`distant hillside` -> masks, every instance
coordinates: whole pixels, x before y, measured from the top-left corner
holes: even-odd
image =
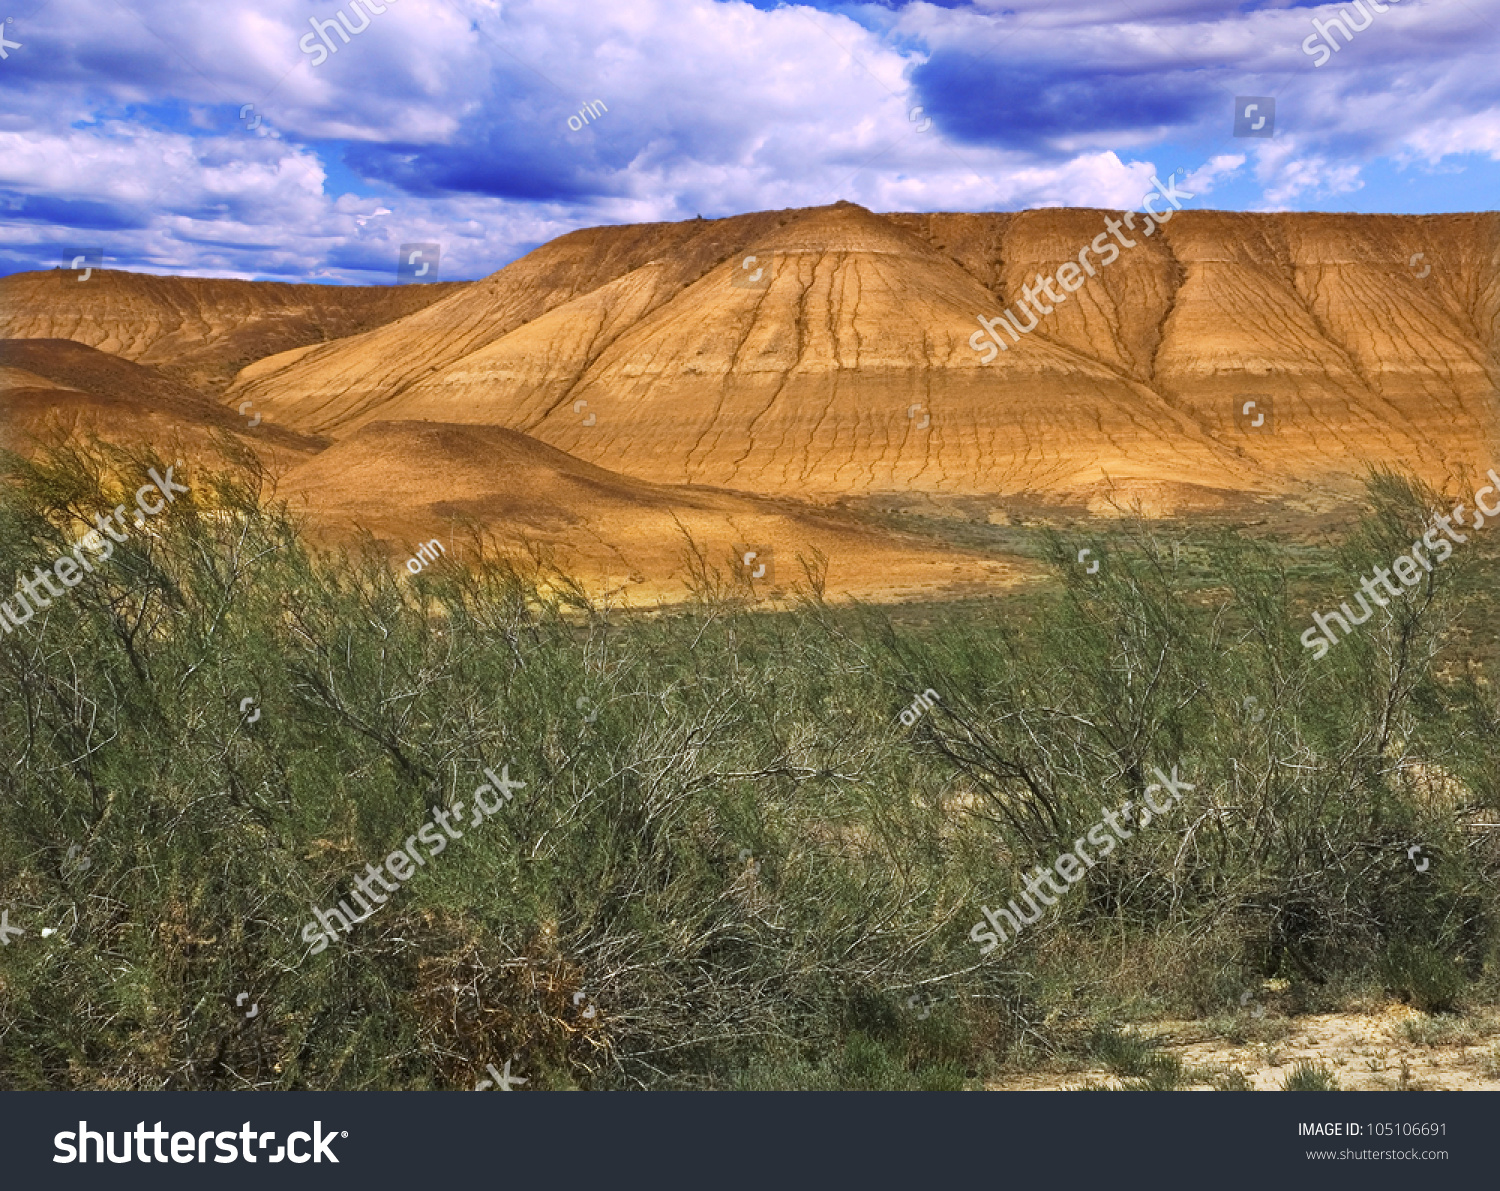
[[[69,271],[12,274],[0,279],[0,338],[67,338],[139,363],[159,366],[165,373],[210,395],[218,395],[240,368],[267,355],[356,334],[413,312],[463,288],[465,283],[366,287],[347,287],[145,275],[111,270],[95,270],[85,282]]]
[[[1105,230],[1106,211],[1059,209],[1010,214],[876,215],[847,202],[833,207],[571,233],[429,308],[352,339],[260,362],[239,377],[229,396],[249,396],[290,426],[335,437],[374,419],[424,419],[506,426],[644,479],[833,498],[883,492],[1097,495],[1107,478],[1165,508],[1211,491],[1302,494],[1346,484],[1367,462],[1406,463],[1434,478],[1493,459],[1500,328],[1500,216],[1258,215],[1186,210],[1103,266],[1034,330],[986,365],[969,343],[980,316],[1018,309],[1023,286],[1073,260]],[[765,289],[731,285],[749,255],[766,271]],[[1274,414],[1258,428],[1241,427],[1236,415],[1247,399]],[[1428,275],[1408,262],[1420,252]]]
[[[830,591],[888,600],[1007,584],[1031,572],[1027,562],[912,539],[850,519],[916,512],[983,527],[1050,509],[1107,514],[1137,501],[1147,514],[1319,515],[1343,506],[1370,465],[1396,466],[1443,485],[1500,461],[1500,214],[1372,216],[1181,211],[1153,233],[1108,231],[1105,210],[1052,209],[1010,214],[878,214],[845,203],[713,220],[592,228],[561,236],[480,282],[356,289],[99,274],[84,284],[53,273],[0,280],[0,410],[16,441],[43,426],[90,426],[120,438],[236,436],[285,473],[285,489],[326,537],[368,527],[398,553],[465,523],[506,544],[540,544],[590,584],[650,599],[681,593],[685,530],[720,563],[742,547],[772,546],[784,581],[798,552],[828,556]],[[1031,330],[982,355],[971,343],[980,319],[1022,312],[1041,275],[1061,286]],[[942,530],[950,543],[997,540]],[[1101,239],[1128,243],[1108,259]]]
[[[154,368],[137,364],[70,340],[60,339],[0,339],[0,445],[25,454],[31,441],[77,432],[94,433],[115,442],[147,442],[164,447],[168,442],[205,446],[224,431],[238,437],[269,463],[287,463],[321,450],[328,441],[264,423],[251,427],[253,407],[242,416]]]

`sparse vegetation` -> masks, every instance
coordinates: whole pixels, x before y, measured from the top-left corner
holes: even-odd
[[[1149,1075],[1171,1057],[1161,1054],[1150,1039],[1131,1033],[1124,1033],[1109,1027],[1102,1027],[1094,1033],[1090,1048],[1092,1055],[1114,1074],[1125,1077],[1144,1077]]]
[[[1294,1022],[1287,1017],[1267,1015],[1257,1017],[1249,1012],[1211,1018],[1207,1023],[1212,1033],[1236,1045],[1251,1043],[1273,1044],[1284,1041],[1294,1030]]]
[[[1300,1060],[1290,1070],[1283,1083],[1283,1091],[1337,1091],[1341,1090],[1332,1071],[1324,1065]]]
[[[1444,1014],[1405,1018],[1400,1024],[1399,1035],[1412,1044],[1427,1047],[1467,1046],[1473,1045],[1500,1032],[1500,1021],[1490,1014]]]
[[[1072,542],[1050,538],[1059,585],[906,628],[882,608],[833,608],[816,595],[768,612],[705,558],[692,602],[651,615],[606,614],[564,577],[512,560],[437,564],[411,579],[375,549],[316,552],[250,469],[184,471],[194,490],[21,632],[1,637],[0,902],[29,933],[0,955],[0,1084],[10,1088],[465,1088],[511,1056],[532,1087],[977,1087],[999,1065],[1088,1052],[1132,1086],[1164,1089],[1234,1079],[1193,1072],[1119,1024],[1174,1013],[1246,1017],[1239,995],[1278,978],[1277,1013],[1293,1013],[1342,987],[1373,987],[1427,1008],[1494,1001],[1497,847],[1470,827],[1500,810],[1500,715],[1483,663],[1463,652],[1470,570],[1489,564],[1477,547],[1433,575],[1432,587],[1315,664],[1297,642],[1306,611],[1274,548],[1226,532],[1199,544],[1219,580],[1211,589],[1178,573],[1174,544],[1125,522],[1099,575],[1083,575]],[[0,523],[0,573],[32,573],[153,461],[95,445],[11,465]],[[505,811],[417,875],[349,939],[310,956],[299,928],[442,805],[466,794],[502,761],[527,787]],[[969,927],[1099,817],[1173,766],[1196,788],[1179,809],[1099,861],[1069,897],[1009,946],[982,961]],[[1372,516],[1348,546],[1350,575],[1408,542],[1424,496],[1385,476],[1372,483]],[[911,729],[896,716],[927,687],[941,698]],[[1416,839],[1436,861],[1418,874],[1405,853]],[[240,991],[260,1005],[252,1021],[234,1006]],[[262,714],[251,726],[239,706],[250,695]],[[1326,1078],[1295,1068],[1286,1086]]]

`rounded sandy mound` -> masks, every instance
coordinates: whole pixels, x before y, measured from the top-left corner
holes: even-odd
[[[1025,565],[952,551],[940,552],[916,539],[880,531],[789,502],[708,489],[650,484],[580,461],[523,434],[501,428],[421,422],[374,422],[287,474],[279,494],[310,513],[322,536],[346,539],[360,525],[385,542],[397,562],[413,556],[422,544],[438,538],[451,560],[473,555],[475,539],[466,527],[478,526],[484,539],[508,551],[539,547],[593,590],[621,592],[633,603],[680,599],[686,591],[690,547],[730,578],[747,577],[765,565],[752,590],[763,595],[806,582],[797,556],[826,558],[828,595],[880,599],[984,591],[1023,580]],[[756,556],[747,567],[742,560],[752,550]]]

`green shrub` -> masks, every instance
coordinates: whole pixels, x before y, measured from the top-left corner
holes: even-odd
[[[1157,1062],[1161,1057],[1150,1040],[1137,1034],[1120,1032],[1111,1027],[1100,1027],[1094,1033],[1089,1042],[1089,1052],[1112,1073],[1126,1077],[1144,1077],[1154,1070]]]
[[[1424,1013],[1442,1013],[1454,1009],[1463,993],[1466,981],[1459,967],[1445,952],[1426,944],[1398,941],[1390,945],[1386,954],[1384,968],[1386,980],[1395,992]]]
[[[682,606],[634,616],[604,609],[540,561],[497,556],[457,524],[444,531],[446,558],[413,578],[373,540],[325,551],[308,539],[252,466],[178,468],[192,489],[37,619],[0,641],[0,898],[27,944],[0,949],[0,1086],[16,1088],[469,1088],[506,1060],[535,1087],[969,1087],[1005,1061],[1077,1051],[1069,1024],[1220,1004],[1226,972],[1250,969],[1313,988],[1382,971],[1416,1003],[1441,1008],[1490,946],[1500,858],[1464,845],[1462,816],[1490,808],[1500,778],[1500,711],[1484,682],[1446,678],[1434,660],[1466,606],[1452,592],[1459,556],[1435,573],[1433,601],[1404,607],[1315,664],[1296,642],[1307,606],[1350,584],[1349,566],[1225,533],[1185,544],[1129,520],[1103,546],[1106,569],[1085,577],[1068,542],[1051,541],[1058,583],[991,600],[900,609],[829,606],[816,595],[761,607],[711,560],[693,556],[696,591]],[[128,501],[154,457],[76,445],[9,468],[0,489],[0,576],[51,563],[91,512]],[[969,928],[1029,865],[1048,865],[1097,819],[1174,767],[1193,788],[1182,807],[1099,859],[1046,917],[982,961]],[[501,813],[425,865],[352,934],[313,956],[301,926],[348,894],[354,877],[505,763],[526,787]],[[1183,1087],[1190,1073],[1137,1036],[1101,1030],[1091,1048],[1117,1076],[1153,1087]],[[1376,483],[1367,528],[1349,547],[1379,558],[1423,507]],[[1415,877],[1402,843],[1427,839],[1440,868]],[[941,696],[912,730],[896,718],[927,687]],[[1386,945],[1410,938],[1442,939],[1441,955]],[[1452,786],[1423,787],[1410,775],[1417,760]]]
[[[1145,1073],[1138,1078],[1124,1080],[1125,1090],[1152,1091],[1176,1091],[1189,1086],[1192,1080],[1180,1057],[1172,1054],[1157,1054],[1152,1056]]]

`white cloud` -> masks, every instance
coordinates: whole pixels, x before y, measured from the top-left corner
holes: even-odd
[[[1196,170],[1188,174],[1181,188],[1191,192],[1207,194],[1212,192],[1217,181],[1234,173],[1245,163],[1246,157],[1243,153],[1216,155]]]
[[[1295,136],[1263,143],[1258,149],[1254,173],[1263,186],[1262,201],[1253,208],[1259,211],[1289,210],[1293,201],[1304,196],[1326,198],[1359,190],[1364,186],[1357,163],[1337,163],[1318,153],[1303,153]]]
[[[259,0],[255,6],[204,6],[189,0],[150,0],[134,15],[109,0],[52,0],[26,21],[23,50],[1,65],[9,103],[0,117],[0,179],[13,213],[2,248],[109,240],[117,256],[190,271],[379,280],[403,241],[441,241],[444,276],[481,275],[531,245],[578,226],[828,203],[844,197],[875,209],[975,210],[1064,205],[1134,208],[1153,174],[1196,165],[1184,188],[1206,194],[1253,158],[1261,204],[1275,208],[1356,191],[1377,154],[1428,164],[1475,151],[1500,159],[1500,92],[1493,77],[1494,24],[1408,0],[1317,72],[1297,48],[1318,9],[1279,8],[1243,13],[1201,0],[1019,2],[1013,14],[919,3],[849,15],[786,5],[767,12],[737,0],[388,0],[388,9],[316,69],[297,41],[351,0]],[[1105,113],[1117,93],[1140,110],[1116,131],[1059,121],[1054,135],[1004,139],[1006,111],[986,112],[965,140],[946,133],[965,101],[933,67],[937,55],[982,55],[981,72],[1054,71],[1061,104],[1082,93]],[[1227,143],[1230,95],[1277,91],[1282,131],[1274,141]],[[15,217],[30,199],[102,204],[117,213],[94,231]],[[345,141],[393,180],[353,179],[328,141]],[[580,132],[566,118],[592,99],[609,110]],[[236,113],[251,102],[267,136],[254,135]],[[909,113],[919,104],[933,124],[921,133]]]
[[[1438,122],[1415,129],[1405,139],[1412,155],[1434,165],[1446,156],[1468,153],[1487,153],[1492,159],[1500,160],[1500,106],[1464,117]]]

